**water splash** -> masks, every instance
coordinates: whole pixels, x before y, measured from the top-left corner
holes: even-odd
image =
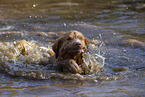
[[[67,79],[88,80],[95,80],[97,79],[95,75],[94,75],[95,73],[88,75],[73,74],[67,73],[68,74],[60,73],[59,73],[55,70],[56,66],[48,63],[50,62],[48,62],[50,56],[54,53],[49,45],[47,46],[38,45],[38,43],[34,41],[33,41],[19,40],[21,41],[7,42],[1,42],[0,45],[1,45],[0,50],[0,69],[2,70],[8,74],[14,76],[18,76],[30,78],[42,79],[59,78],[63,79]],[[84,57],[86,64],[88,64],[92,66],[91,71],[95,70],[93,69],[96,68],[97,68],[96,74],[104,66],[105,62],[105,58],[98,54],[93,54],[93,55],[88,52],[88,53],[85,54]],[[91,43],[90,45],[92,45]],[[93,47],[92,49],[94,49]]]

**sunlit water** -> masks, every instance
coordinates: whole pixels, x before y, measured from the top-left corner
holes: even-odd
[[[30,78],[18,77],[8,74],[9,70],[0,73],[0,95],[3,96],[79,96],[93,96],[91,97],[100,96],[137,96],[144,96],[145,94],[145,40],[145,11],[145,3],[143,0],[139,2],[132,1],[100,0],[59,0],[53,0],[55,1],[47,0],[0,0],[0,43],[7,45],[9,45],[5,43],[15,43],[15,41],[25,40],[36,43],[48,49],[48,45],[52,45],[54,40],[62,34],[55,34],[55,33],[73,30],[77,30],[83,33],[87,37],[91,40],[93,39],[101,41],[98,46],[102,49],[93,50],[89,51],[91,52],[99,54],[106,58],[105,64],[102,72],[92,75],[70,75],[70,78],[75,77],[75,80],[69,79],[65,80],[63,76],[59,74],[53,78],[45,80],[41,80]],[[82,77],[87,79],[83,80],[79,80],[83,78]],[[35,62],[37,63],[37,59]],[[54,72],[52,68],[52,72]]]

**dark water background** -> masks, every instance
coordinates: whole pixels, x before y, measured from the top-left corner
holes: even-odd
[[[34,36],[32,32],[56,32],[63,31],[76,30],[81,31],[84,35],[90,39],[96,39],[100,40],[104,42],[101,54],[106,58],[106,62],[103,73],[106,75],[118,75],[118,72],[121,76],[121,79],[117,80],[106,81],[90,82],[85,81],[65,80],[56,79],[44,80],[36,80],[17,77],[10,76],[1,71],[0,76],[0,95],[3,96],[43,96],[74,96],[78,97],[82,96],[85,97],[89,96],[93,97],[98,96],[105,97],[112,96],[110,97],[129,96],[141,97],[145,96],[145,10],[145,0],[0,0],[0,40],[1,42],[19,40],[27,38],[29,40],[36,40],[41,43],[42,42],[47,42],[43,39],[47,37],[38,38],[38,36]],[[5,37],[1,35],[2,33],[11,32],[15,32],[25,32],[30,33],[25,37],[20,37],[16,35],[13,35],[9,37]],[[116,71],[112,69],[115,67],[121,67],[128,68],[124,71]],[[131,41],[127,42],[125,41],[129,39],[138,40],[139,44],[134,43]]]

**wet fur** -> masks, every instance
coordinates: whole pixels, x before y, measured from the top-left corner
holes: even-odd
[[[59,71],[63,72],[78,73],[86,73],[86,71],[89,72],[89,69],[85,70],[84,71],[83,64],[83,53],[87,52],[88,44],[88,39],[85,37],[84,37],[82,33],[77,31],[71,31],[69,32],[68,32],[64,35],[58,39],[56,41],[52,47],[52,48],[55,53],[55,54],[51,59],[52,62],[56,61],[57,66]]]

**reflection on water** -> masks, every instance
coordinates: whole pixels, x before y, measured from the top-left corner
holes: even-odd
[[[84,35],[90,39],[98,39],[102,44],[102,48],[100,54],[106,58],[106,63],[104,66],[104,71],[100,74],[94,76],[100,76],[100,79],[96,80],[96,82],[92,81],[65,80],[56,79],[46,80],[36,80],[21,78],[15,78],[6,74],[3,72],[0,73],[0,90],[1,96],[24,96],[44,96],[48,95],[53,96],[103,96],[144,96],[145,88],[144,90],[145,81],[144,83],[145,77],[145,60],[145,27],[144,29],[145,22],[145,11],[144,13],[145,5],[145,0],[118,0],[120,1],[112,0],[75,0],[35,0],[0,0],[0,42],[12,42],[21,40],[34,41],[39,44],[43,44],[47,47],[48,44],[52,45],[54,40],[60,36],[60,34],[55,34],[56,32],[65,31],[76,30],[81,31]],[[108,81],[104,81],[103,78],[111,77],[112,76],[116,76],[122,79]],[[14,32],[11,34],[9,33]]]

